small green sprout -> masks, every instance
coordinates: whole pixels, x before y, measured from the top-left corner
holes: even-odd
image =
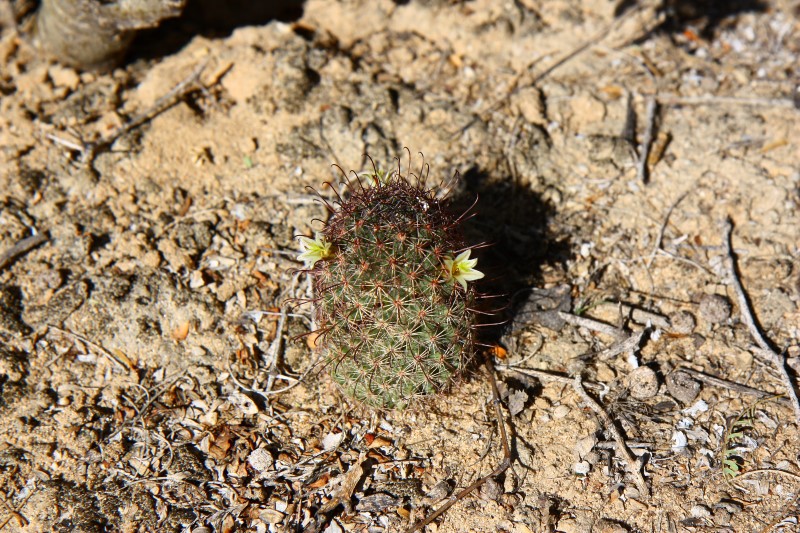
[[[469,259],[471,250],[465,250],[454,259],[448,256],[444,261],[445,275],[446,280],[460,283],[465,291],[467,288],[467,282],[483,278],[484,274],[474,268],[477,263],[477,259]]]
[[[298,237],[300,240],[301,252],[298,259],[304,262],[306,268],[313,268],[317,261],[331,257],[331,243],[326,241],[324,236],[320,236],[317,234],[314,239],[303,236]]]

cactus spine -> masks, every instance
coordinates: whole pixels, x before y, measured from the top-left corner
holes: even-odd
[[[316,240],[303,238],[303,258],[313,275],[321,348],[325,350],[329,374],[347,396],[372,407],[393,409],[406,407],[413,398],[442,391],[465,369],[473,354],[474,290],[467,282],[484,276],[474,268],[476,262],[465,249],[457,221],[430,190],[411,183],[397,171],[387,174],[376,171],[352,186],[351,194],[332,205],[332,216]]]

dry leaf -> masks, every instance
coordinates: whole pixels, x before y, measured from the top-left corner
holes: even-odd
[[[528,394],[523,391],[519,390],[512,390],[508,400],[509,410],[512,416],[516,416],[517,415],[524,410],[525,403],[527,402],[529,398]]]
[[[363,465],[365,456],[363,452],[359,456],[356,464],[354,464],[346,474],[341,486],[332,499],[327,502],[320,509],[317,514],[321,516],[331,511],[340,504],[349,502],[355,489],[364,473]]]

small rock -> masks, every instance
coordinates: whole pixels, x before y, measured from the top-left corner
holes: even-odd
[[[690,403],[696,399],[701,389],[701,383],[693,379],[685,372],[677,370],[666,375],[666,386],[668,391],[671,396],[680,402],[685,405]]]
[[[563,405],[558,405],[553,411],[552,415],[554,419],[563,419],[569,414],[571,410],[569,406]]]
[[[80,85],[80,78],[78,74],[74,69],[57,65],[53,65],[48,70],[48,74],[53,83],[54,86],[59,87],[65,87],[73,91]]]
[[[453,486],[449,480],[442,480],[432,487],[425,495],[423,502],[426,505],[433,505],[444,499],[446,497],[452,492]]]
[[[503,493],[503,489],[499,484],[494,478],[490,478],[479,488],[480,497],[485,500],[490,501],[495,501],[499,500]]]
[[[642,366],[635,369],[627,376],[626,381],[631,394],[634,398],[642,400],[650,398],[657,394],[659,386],[658,378],[655,371],[651,368],[647,366]]]
[[[693,418],[695,418],[701,413],[707,412],[709,409],[708,403],[703,400],[699,400],[691,406],[687,408],[682,410],[682,413],[687,415]]]
[[[713,294],[703,296],[699,305],[699,312],[701,317],[710,324],[718,324],[724,322],[730,317],[732,308],[730,301],[725,296]]]
[[[573,471],[576,475],[581,476],[586,476],[591,470],[591,466],[589,462],[585,461],[581,461],[573,464]]]
[[[596,366],[596,371],[595,376],[597,380],[603,383],[610,383],[616,379],[616,374],[614,370],[608,365],[602,362],[598,362]]]
[[[670,315],[669,319],[671,328],[674,333],[683,334],[691,334],[696,326],[696,320],[693,314],[687,311],[680,311]]]
[[[261,473],[272,469],[275,461],[269,451],[265,448],[257,448],[250,453],[247,458],[248,463],[256,472]]]
[[[601,454],[595,451],[587,453],[584,459],[586,461],[593,466],[598,465],[602,459]],[[635,450],[633,454],[636,454]]]
[[[692,517],[697,518],[706,518],[711,516],[711,511],[708,506],[702,505],[696,505],[691,508],[690,513]]]
[[[724,498],[715,505],[715,509],[722,509],[732,514],[741,513],[743,509],[743,505],[739,502],[732,499]]]
[[[594,435],[590,435],[586,437],[577,441],[574,447],[574,451],[577,457],[581,459],[585,458],[592,450],[596,446],[598,442],[598,438]]]
[[[642,497],[641,493],[638,488],[637,488],[633,486],[626,486],[624,490],[624,493],[625,497],[629,498],[638,499]]]
[[[344,530],[334,518],[326,528],[323,533],[344,533]]]
[[[681,431],[674,431],[672,435],[672,450],[675,452],[679,452],[687,447],[688,441],[686,435]]]
[[[509,396],[508,400],[509,410],[512,416],[515,416],[519,414],[524,410],[525,404],[529,398],[528,394],[521,390],[513,390]]]
[[[190,275],[189,286],[193,289],[202,288],[205,284],[205,280],[202,271],[198,270],[194,270]]]
[[[329,451],[334,449],[339,446],[342,441],[344,437],[344,433],[327,433],[323,438],[321,442],[322,446],[325,451]]]
[[[575,519],[571,518],[565,518],[558,521],[557,530],[564,533],[578,533],[579,531],[578,525]]]

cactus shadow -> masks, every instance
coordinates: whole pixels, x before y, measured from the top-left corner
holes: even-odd
[[[460,190],[452,198],[452,207],[458,214],[476,203],[470,212],[475,214],[464,223],[465,238],[469,244],[487,243],[472,254],[479,258],[478,267],[486,276],[478,285],[478,291],[486,297],[481,299],[481,310],[494,312],[493,316],[486,316],[484,322],[501,324],[481,328],[481,342],[497,342],[505,324],[514,317],[514,296],[525,289],[544,284],[544,271],[565,271],[567,261],[573,254],[568,236],[553,234],[551,220],[556,212],[554,206],[529,185],[516,183],[511,177],[496,176],[477,168],[472,168],[462,175]]]

